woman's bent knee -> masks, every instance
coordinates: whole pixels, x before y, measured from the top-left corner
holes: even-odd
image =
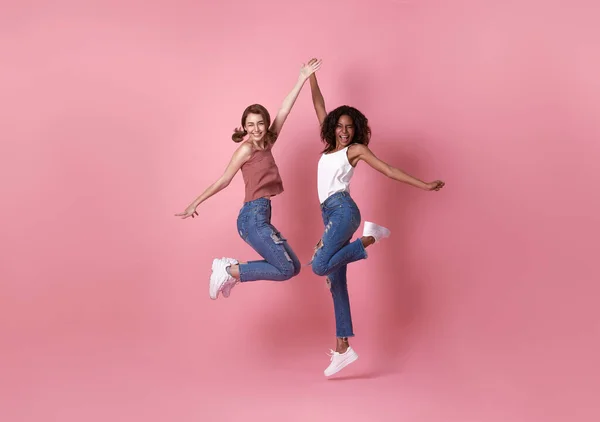
[[[312,264],[312,269],[314,274],[318,276],[323,276],[327,275],[327,269],[325,265],[315,260],[314,260]]]
[[[299,261],[295,261],[294,264],[294,272],[293,276],[298,276],[301,271],[301,263]]]
[[[289,280],[290,279],[295,276],[299,274],[300,270],[300,264],[292,261],[287,261],[287,263],[280,268],[281,276],[282,277],[281,281]]]

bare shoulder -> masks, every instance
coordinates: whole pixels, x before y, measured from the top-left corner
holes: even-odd
[[[251,157],[253,150],[253,146],[248,142],[242,142],[241,144],[236,150],[233,155],[234,160],[235,159],[240,159],[245,161]]]
[[[241,143],[236,152],[242,153],[243,154],[247,154],[252,153],[254,149],[253,145],[249,142],[245,142],[247,141]]]
[[[369,148],[366,145],[362,144],[353,144],[348,147],[348,157],[350,160],[362,157],[366,154],[370,152]]]
[[[363,154],[371,150],[365,145],[356,143],[349,146],[349,152],[353,151],[351,152],[354,154]]]

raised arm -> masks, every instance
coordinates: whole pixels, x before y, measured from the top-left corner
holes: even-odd
[[[230,162],[220,178],[210,186],[187,207],[183,213],[174,214],[183,218],[183,219],[197,215],[196,208],[202,203],[228,186],[243,164],[250,158],[252,152],[252,148],[248,143],[243,143],[234,153]]]
[[[306,64],[301,67],[300,74],[296,83],[291,92],[285,98],[278,112],[276,117],[271,126],[270,130],[277,135],[279,134],[304,84],[310,75],[314,74],[321,66],[321,60],[316,60],[310,64]]]
[[[439,191],[445,184],[443,181],[439,180],[427,183],[420,180],[410,175],[403,171],[388,164],[377,157],[373,153],[368,147],[362,144],[355,144],[348,150],[348,159],[355,164],[362,160],[366,162],[369,166],[390,178],[424,190],[433,191],[431,190]]]
[[[314,108],[320,125],[322,125],[327,115],[324,98],[321,92],[317,81],[316,74],[313,74],[309,76],[313,103]],[[309,65],[317,60],[314,58],[309,61]]]

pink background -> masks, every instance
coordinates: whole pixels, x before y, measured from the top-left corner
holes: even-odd
[[[0,35],[2,218],[0,276],[0,420],[5,421],[330,421],[340,418],[350,421],[596,421],[600,419],[599,330],[597,248],[600,208],[597,168],[600,155],[600,50],[599,7],[595,1],[354,1],[222,1],[216,2],[21,2],[3,2]],[[229,137],[245,106],[258,101],[274,113],[296,79],[300,64],[314,55],[325,60],[319,76],[329,110],[344,103],[358,107],[371,119],[374,153],[424,180],[443,178],[448,184],[441,193],[428,193],[395,183],[365,166],[358,168],[352,187],[364,217],[392,228],[392,239],[371,248],[369,260],[353,264],[349,272],[356,336],[353,344],[362,358],[332,381],[323,378],[329,348],[334,346],[333,309],[324,281],[305,268],[299,277],[283,284],[259,283],[237,287],[229,300],[209,301],[208,279],[212,257],[257,258],[236,234],[235,220],[243,198],[241,175],[228,189],[199,207],[199,218],[182,221],[173,217],[220,175],[235,148]],[[316,165],[321,147],[307,83],[289,119],[275,153],[287,191],[273,202],[275,223],[306,263],[322,229],[316,192]]]

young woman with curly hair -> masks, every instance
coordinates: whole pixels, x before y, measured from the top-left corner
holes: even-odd
[[[393,179],[427,191],[438,191],[444,186],[444,182],[439,180],[426,183],[388,164],[375,156],[368,147],[371,135],[368,119],[356,108],[344,105],[328,113],[314,73],[310,78],[313,103],[321,128],[321,138],[325,146],[318,164],[318,192],[325,231],[315,250],[312,262],[313,272],[320,276],[326,276],[333,299],[336,327],[336,350],[331,350],[331,362],[324,372],[326,376],[331,376],[356,360],[358,356],[349,344],[348,338],[354,336],[346,277],[347,264],[367,257],[366,248],[390,235],[390,231],[386,228],[365,220],[362,237],[351,242],[352,237],[360,225],[361,215],[358,207],[350,195],[350,182],[357,164],[362,161],[386,176]],[[308,63],[315,63],[315,58]]]

